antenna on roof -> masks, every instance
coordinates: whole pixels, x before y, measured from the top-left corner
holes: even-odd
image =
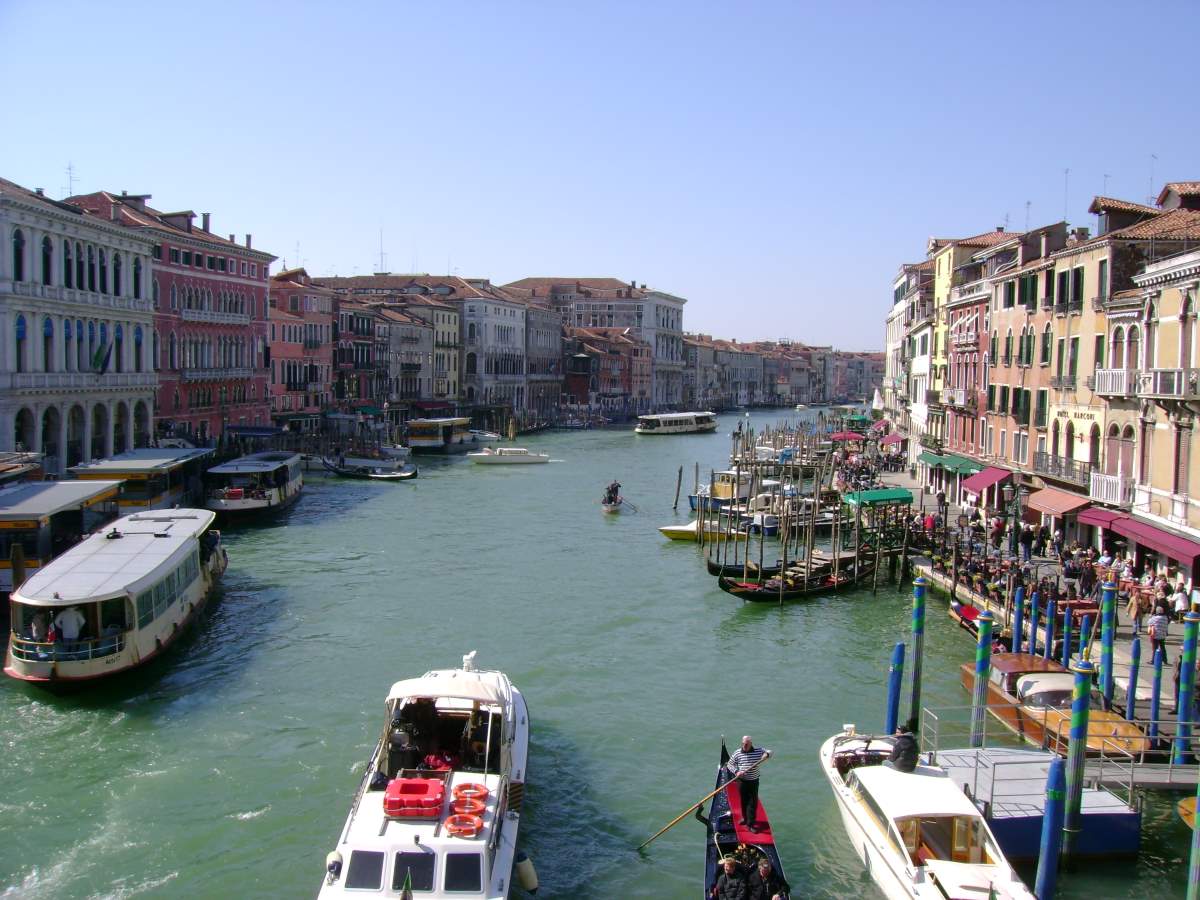
[[[1004,230],[1007,231],[1008,229],[1010,216],[1008,212],[1006,212],[1004,218]]]
[[[1151,152],[1150,156],[1149,179],[1149,186],[1148,201],[1151,206],[1156,203],[1156,195],[1154,189],[1154,176],[1155,164],[1157,160],[1157,155]]]
[[[1068,221],[1068,208],[1069,204],[1068,200],[1069,196],[1069,168],[1064,168],[1064,213],[1063,220]]]
[[[67,197],[73,196],[74,192],[74,184],[75,178],[73,164],[70,160],[65,170],[68,182],[66,194]]]
[[[379,272],[383,273],[387,273],[386,264],[386,256],[383,247],[383,231],[381,227],[379,231],[380,241]]]

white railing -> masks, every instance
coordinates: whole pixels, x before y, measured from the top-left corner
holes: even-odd
[[[1137,373],[1137,395],[1187,399],[1200,399],[1200,369],[1179,369],[1153,369]]]
[[[1136,373],[1126,369],[1099,369],[1095,371],[1093,391],[1098,394],[1109,396],[1125,397],[1132,396]]]
[[[1109,475],[1096,472],[1092,472],[1090,478],[1090,485],[1089,496],[1094,500],[1114,506],[1126,507],[1132,505],[1134,492],[1134,483],[1131,477],[1119,475]]]
[[[966,402],[966,388],[951,388],[949,389],[944,389],[942,393],[942,405],[965,406]]]
[[[986,279],[978,279],[978,280],[964,284],[952,287],[950,294],[949,303],[955,303],[970,298],[978,296],[982,297],[986,295],[990,292],[990,288]]]
[[[252,376],[252,370],[248,367],[235,367],[233,368],[191,369],[184,369],[182,374],[184,382],[248,378]]]
[[[240,313],[224,312],[200,309],[184,309],[180,311],[180,315],[183,320],[220,324],[250,324],[250,314]]]
[[[37,373],[0,373],[0,389],[6,388],[12,390],[93,390],[109,388],[154,388],[157,383],[157,375],[153,372],[129,373],[57,372]]]
[[[151,299],[143,297],[139,299],[128,296],[117,296],[82,290],[71,289],[58,285],[48,285],[32,282],[0,282],[0,286],[6,283],[14,295],[38,299],[45,299],[68,303],[73,303],[88,307],[149,313],[153,311]]]

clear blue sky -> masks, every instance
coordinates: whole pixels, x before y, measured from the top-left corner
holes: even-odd
[[[378,268],[381,228],[388,271],[454,272],[504,282],[528,275],[612,275],[686,296],[685,327],[741,339],[785,337],[855,349],[881,348],[891,281],[899,263],[920,259],[928,235],[962,236],[1000,224],[1037,226],[1064,217],[1064,169],[1071,169],[1065,205],[1072,224],[1095,225],[1085,208],[1097,192],[1144,202],[1154,182],[1200,178],[1194,34],[1200,15],[1197,3],[997,4],[975,13],[971,4],[544,2],[193,4],[0,1],[0,76],[6,113],[0,175],[63,197],[68,162],[76,169],[75,189],[151,192],[155,207],[212,212],[215,232],[253,233],[256,246],[322,274],[363,274]]]

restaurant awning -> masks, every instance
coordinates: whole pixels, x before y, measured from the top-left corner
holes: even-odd
[[[1112,521],[1111,529],[1117,533],[1134,540],[1140,545],[1150,548],[1180,562],[1194,566],[1200,554],[1200,543],[1145,522],[1124,515]]]
[[[947,454],[942,457],[941,465],[945,470],[961,475],[971,475],[978,472],[984,468],[983,464],[969,458],[953,454]]]
[[[1089,525],[1104,528],[1110,528],[1113,521],[1122,517],[1122,513],[1094,506],[1083,510],[1079,513],[1076,520],[1078,524]]]
[[[883,437],[880,441],[880,445],[890,445],[903,443],[906,439],[906,438],[898,433],[894,432]]]
[[[830,440],[837,442],[849,442],[862,441],[865,439],[863,434],[851,431],[840,431],[834,433],[829,436]]]
[[[996,467],[989,467],[972,475],[964,480],[961,486],[964,491],[979,495],[991,487],[1007,478],[1011,473],[1007,470]]]
[[[1089,497],[1053,488],[1044,488],[1028,496],[1027,504],[1030,508],[1056,517],[1064,515],[1089,504]]]
[[[941,466],[943,461],[943,457],[928,451],[923,451],[916,456],[918,461],[935,468]]]
[[[844,496],[844,501],[850,505],[873,506],[892,505],[910,505],[913,501],[913,496],[910,490],[902,488],[887,488],[849,493]]]

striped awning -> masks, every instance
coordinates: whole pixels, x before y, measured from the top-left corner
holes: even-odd
[[[1088,497],[1053,488],[1044,488],[1028,496],[1027,504],[1029,508],[1057,517],[1065,515],[1088,505],[1090,501]]]

